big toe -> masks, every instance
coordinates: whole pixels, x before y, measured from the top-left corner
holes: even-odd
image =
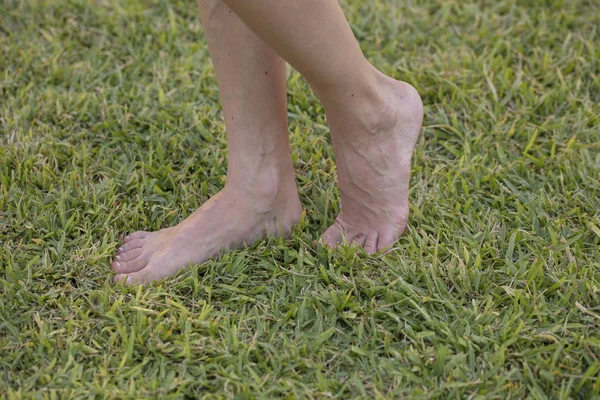
[[[133,256],[126,259],[116,258],[111,267],[118,273],[130,273],[139,271],[147,265],[149,257],[144,252],[140,252],[137,256]],[[132,251],[128,253],[133,253]]]
[[[380,233],[377,244],[377,251],[387,253],[396,242],[400,236],[395,229],[389,228],[391,229],[387,229]]]
[[[121,273],[116,275],[115,279],[115,283],[122,282],[126,285],[135,285],[142,284],[161,279],[172,275],[167,268],[162,268],[159,264],[150,262],[141,269],[137,271],[128,273]]]
[[[146,266],[153,252],[151,248],[149,248],[148,243],[141,239],[136,239],[129,242],[119,249],[117,256],[114,259],[112,265],[112,269],[118,273],[132,273],[140,270]]]

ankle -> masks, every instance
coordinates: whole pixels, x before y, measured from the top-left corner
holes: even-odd
[[[253,173],[249,170],[243,171],[240,175],[233,172],[228,173],[226,189],[235,193],[235,195],[244,200],[249,204],[261,210],[266,211],[272,210],[277,205],[298,198],[293,171],[289,171],[274,166],[261,168]]]
[[[301,219],[302,209],[294,177],[293,171],[284,174],[279,170],[264,170],[254,175],[248,175],[245,181],[236,180],[228,181],[224,190],[228,191],[231,195],[240,200],[247,212],[267,217],[276,224],[272,233],[281,234],[287,237],[291,232],[291,227]]]
[[[364,139],[370,138],[389,129],[397,124],[399,116],[399,106],[402,101],[397,94],[399,82],[386,76],[373,68],[376,75],[370,84],[362,90],[352,90],[343,96],[339,96],[336,101],[331,101],[324,104],[329,123],[334,131],[343,132],[345,139],[352,139],[353,132],[359,134]],[[359,127],[361,129],[348,129],[348,126]]]
[[[365,59],[358,65],[353,65],[351,74],[345,74],[341,72],[330,81],[322,81],[317,82],[309,81],[311,87],[325,108],[331,108],[335,107],[340,108],[345,104],[350,104],[354,103],[359,99],[369,99],[376,102],[381,101],[379,88],[382,74]]]

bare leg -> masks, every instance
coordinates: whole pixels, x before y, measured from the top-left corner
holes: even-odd
[[[366,251],[371,253],[390,247],[405,229],[408,218],[408,194],[411,157],[422,122],[423,106],[417,91],[409,84],[389,78],[375,69],[364,57],[336,0],[224,0],[252,30],[305,76],[325,108],[336,154],[342,209],[334,224],[322,236],[332,246],[344,239],[365,247]]]
[[[200,263],[218,254],[222,249],[238,247],[251,243],[267,234],[290,234],[292,225],[300,218],[301,208],[295,184],[288,138],[285,78],[285,61],[266,45],[220,0],[197,0],[218,82],[226,126],[229,150],[228,174],[225,188],[177,226],[154,232],[136,232],[126,237],[112,268],[118,273],[116,280],[124,280],[128,283],[151,281],[175,274],[180,269],[191,263]]]

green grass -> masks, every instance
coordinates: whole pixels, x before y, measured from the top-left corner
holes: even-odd
[[[600,4],[594,0],[469,1],[447,0],[350,0],[343,5],[366,55],[378,68],[419,88],[426,106],[425,126],[413,161],[410,227],[389,256],[369,257],[352,248],[332,253],[311,244],[333,219],[339,208],[333,155],[321,106],[299,75],[290,69],[288,91],[291,137],[298,184],[306,215],[290,240],[271,240],[188,269],[176,278],[141,288],[114,287],[109,265],[123,232],[169,226],[184,218],[224,185],[227,152],[216,84],[194,1],[6,0],[0,4],[0,398],[128,398],[143,397],[274,398],[600,398]]]

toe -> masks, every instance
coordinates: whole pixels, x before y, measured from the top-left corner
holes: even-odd
[[[128,262],[133,260],[139,256],[142,252],[143,248],[139,246],[139,248],[132,249],[128,251],[120,253],[114,258],[114,262]]]
[[[365,251],[369,254],[375,254],[377,251],[378,236],[377,232],[368,233],[365,243],[364,247]]]
[[[125,236],[124,241],[126,243],[134,240],[141,239],[145,239],[149,234],[149,232],[143,231],[137,231],[135,232],[134,232]]]
[[[363,233],[359,233],[355,235],[351,243],[354,245],[361,247],[364,247],[367,239],[367,235]]]
[[[123,261],[117,260],[112,264],[112,268],[119,274],[124,274],[136,272],[141,270],[147,265],[149,257],[143,253],[129,261]]]
[[[145,279],[145,275],[140,271],[127,274],[120,274],[116,275],[115,279],[115,283],[123,282],[126,285],[131,285],[131,286],[143,284],[149,282]]]
[[[394,244],[397,240],[399,236],[396,233],[396,232],[391,229],[389,230],[384,232],[380,235],[379,236],[377,246],[377,251],[389,251],[390,249]]]
[[[126,242],[123,246],[122,246],[118,248],[117,253],[120,255],[134,249],[140,248],[142,247],[144,243],[144,239],[137,239]]]
[[[114,279],[115,284],[116,283],[122,283],[126,285],[136,285],[146,283],[140,279],[142,279],[142,277],[137,273],[139,272],[133,272],[135,273],[125,274],[117,274]]]
[[[332,247],[336,247],[342,240],[343,232],[343,228],[339,225],[337,221],[325,231],[322,236],[323,241],[327,244]]]
[[[167,268],[160,268],[160,265],[155,263],[148,263],[144,268],[136,272],[119,274],[115,278],[115,282],[123,281],[127,285],[134,285],[141,284],[161,279],[171,275]]]

